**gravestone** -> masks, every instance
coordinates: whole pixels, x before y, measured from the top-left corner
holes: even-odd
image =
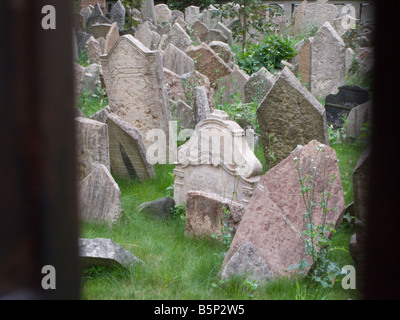
[[[77,144],[77,156],[78,178],[80,181],[90,174],[98,165],[103,164],[109,171],[110,167],[109,142],[108,128],[106,124],[86,118],[75,118],[75,124]]]
[[[184,20],[183,18],[179,16],[179,17],[176,18],[172,20],[174,24],[175,23],[178,23],[185,31],[186,33],[188,30],[188,25]]]
[[[129,251],[123,248],[110,239],[103,238],[87,239],[83,238],[79,238],[79,256],[82,263],[83,268],[88,268],[94,266],[103,266],[107,267],[122,266],[126,268],[130,268],[139,263],[144,263],[136,257]]]
[[[211,29],[215,28],[217,24],[220,20],[220,17],[218,16],[213,17],[213,13],[217,12],[217,10],[214,6],[210,5],[208,8],[203,11],[202,16],[202,22],[207,25],[208,28]]]
[[[185,100],[186,98],[185,91],[183,86],[181,77],[167,68],[163,68],[165,80],[165,86],[168,96],[170,103],[176,101],[181,100]],[[172,106],[171,109],[172,111]]]
[[[346,72],[345,53],[346,47],[342,39],[333,28],[329,22],[326,22],[318,31],[311,43],[311,91],[317,98],[324,98],[328,95],[337,93],[339,87],[345,84],[346,80]]]
[[[92,35],[87,41],[85,46],[89,63],[94,63],[99,64],[100,62],[101,49],[99,43]]]
[[[140,205],[138,211],[142,214],[146,214],[156,218],[166,219],[170,218],[171,214],[171,209],[172,211],[175,207],[175,202],[172,198],[166,197],[162,198],[156,200],[143,203]]]
[[[251,242],[262,258],[275,276],[294,276],[295,270],[287,270],[291,265],[296,264],[304,258],[310,263],[311,258],[306,255],[305,244],[302,234],[305,229],[305,225],[303,216],[306,210],[296,167],[300,166],[301,177],[305,180],[306,175],[316,175],[313,202],[320,204],[322,191],[330,192],[331,196],[327,202],[326,224],[336,223],[336,228],[342,219],[341,214],[345,206],[343,190],[335,150],[313,139],[307,145],[298,148],[289,156],[262,176],[256,188],[240,224],[223,263],[223,268],[245,242]],[[315,207],[313,214],[313,222],[316,226],[322,223],[321,209]],[[332,183],[327,187],[332,175],[336,176]]]
[[[205,75],[209,78],[212,87],[217,84],[217,79],[221,78],[230,74],[233,70],[204,42],[200,45],[187,47],[186,54],[196,61],[196,70]]]
[[[370,126],[372,123],[372,101],[367,102],[353,108],[349,113],[347,119],[346,133],[347,137],[346,138],[350,141],[359,140],[362,136],[363,131],[362,130],[363,126],[368,123]]]
[[[252,242],[245,241],[241,246],[233,255],[222,270],[221,279],[226,280],[234,276],[245,276],[248,281],[262,281],[269,280],[273,278],[273,273],[264,260],[251,243]]]
[[[96,3],[92,12],[92,13],[86,21],[87,31],[89,34],[93,34],[92,31],[92,26],[96,24],[110,24],[113,22],[105,16],[101,8],[100,7],[99,3]]]
[[[104,23],[100,24],[96,24],[92,25],[92,34],[95,39],[101,38],[101,37],[105,39],[111,27],[111,24],[105,23],[107,24]]]
[[[195,115],[193,109],[183,101],[179,99],[179,100],[170,102],[171,108],[172,121],[173,120],[178,121],[180,127],[186,129],[194,129],[194,128],[196,124]]]
[[[152,31],[152,27],[150,22],[149,21],[145,21],[139,25],[136,32],[135,33],[134,37],[140,41],[146,48],[151,49],[152,42],[153,36],[154,31]]]
[[[116,177],[124,179],[129,179],[142,181],[155,176],[155,172],[153,166],[149,164],[146,158],[146,150],[142,142],[142,139],[137,130],[114,114],[109,113],[106,122],[109,131],[110,161],[111,170]]]
[[[119,38],[119,31],[118,26],[116,22],[114,22],[108,32],[105,39],[105,43],[104,54],[108,54],[109,53],[111,49],[118,40]]]
[[[85,50],[86,43],[91,36],[90,34],[83,32],[77,32],[75,33],[76,37],[78,46],[78,50],[81,51]]]
[[[230,46],[233,44],[233,40],[232,31],[230,29],[220,22],[219,21],[215,28],[217,30],[223,31],[222,32],[226,38],[227,39],[226,43]]]
[[[181,50],[176,47],[171,43],[170,43],[165,50],[163,54],[163,62],[164,67],[170,70],[179,75],[182,75],[190,72],[194,70],[194,60],[187,55]]]
[[[111,21],[117,23],[119,29],[122,29],[125,23],[126,10],[120,0],[118,0],[117,3],[114,4],[111,11]]]
[[[213,95],[214,91],[211,85],[210,81],[207,76],[195,70],[192,72],[188,73],[181,76],[181,79],[184,91],[184,96],[183,100],[191,106],[194,106],[195,92],[195,88],[199,86],[204,86],[206,89],[208,100],[209,105],[211,111],[215,109],[215,105]]]
[[[100,223],[105,222],[111,225],[119,220],[122,214],[121,201],[121,193],[118,185],[114,180],[109,171],[105,166],[100,164],[84,179],[79,183],[79,210],[81,218],[86,221]]]
[[[171,43],[176,47],[181,50],[181,51],[186,52],[187,47],[189,47],[193,42],[190,37],[181,26],[180,24],[176,23],[174,23],[170,30],[168,34],[164,34],[161,38],[159,46],[159,51],[164,51],[169,44]]]
[[[235,58],[234,54],[231,50],[230,46],[226,43],[219,41],[212,41],[209,45],[212,50],[227,64],[229,65],[229,63],[233,62]]]
[[[199,38],[201,42],[205,42],[208,34],[209,29],[208,29],[207,25],[203,23],[199,20],[198,20],[196,21],[195,21],[191,28],[194,36]]]
[[[297,59],[298,68],[297,72],[299,77],[304,84],[310,89],[311,83],[311,48],[314,37],[309,37],[300,48],[298,52]]]
[[[160,53],[156,51],[150,51],[139,41],[130,35],[125,35],[120,37],[109,53],[101,57],[101,61],[103,69],[104,79],[109,99],[109,104],[111,111],[135,128],[140,134],[147,149],[152,142],[145,138],[151,129],[161,129],[168,136],[168,123],[170,116],[167,93],[165,89],[165,83],[162,65],[162,57]]]
[[[205,42],[208,44],[212,42],[213,41],[220,41],[226,43],[227,43],[228,39],[227,38],[221,30],[215,29],[210,29],[208,32]]]
[[[172,13],[168,6],[165,4],[157,4],[159,5],[155,5],[156,23],[160,25],[167,23],[169,23],[172,19]]]
[[[195,22],[199,20],[200,12],[200,8],[197,6],[189,6],[185,8],[185,21],[189,24],[187,25],[192,26]]]
[[[91,119],[100,122],[105,123],[108,117],[108,116],[111,112],[111,111],[109,107],[110,106],[106,106],[106,107],[100,110],[93,115],[92,114]]]
[[[249,76],[245,72],[239,69],[234,71],[230,74],[222,78],[218,79],[217,86],[217,91],[220,96],[219,98],[221,103],[234,103],[235,101],[234,96],[240,95],[238,96],[241,101],[245,101],[245,86],[248,80],[249,80]]]
[[[259,179],[262,168],[261,164],[249,147],[245,137],[244,131],[236,122],[230,121],[228,116],[224,111],[215,110],[208,118],[197,125],[190,139],[178,148],[178,161],[173,172],[175,177],[174,184],[174,198],[177,204],[186,200],[188,191],[202,191],[216,194],[247,206]]]
[[[297,145],[304,145],[314,139],[329,145],[329,139],[325,109],[318,101],[300,82],[286,66],[279,75],[271,88],[257,109],[257,116],[260,128],[261,136],[264,149],[265,158],[268,159],[270,150],[273,150],[277,163],[285,159]],[[276,140],[275,143],[267,137],[273,133]]]
[[[83,8],[92,6],[94,7],[98,6],[101,11],[101,12],[105,14],[106,10],[106,0],[79,0],[80,10],[84,9]]]
[[[87,19],[92,15],[92,11],[91,7],[87,6],[85,7],[83,7],[80,11],[81,16],[82,14],[83,20],[83,24],[86,25]]]
[[[140,11],[141,13],[141,17],[142,21],[149,21],[154,24],[156,23],[156,16],[155,11],[154,0],[144,0],[142,3]]]
[[[339,92],[336,94],[326,96],[325,106],[327,117],[328,124],[332,124],[336,127],[341,127],[343,124],[343,116],[347,117],[353,108],[366,102],[369,100],[369,91],[357,85],[346,85],[339,87]]]
[[[75,62],[74,63],[74,89],[75,103],[76,107],[79,103],[82,89],[82,82],[85,71],[85,68],[79,64]]]
[[[198,237],[206,236],[210,237],[214,234],[222,236],[221,228],[224,218],[228,228],[232,228],[232,237],[235,233],[238,226],[243,216],[245,210],[243,205],[228,198],[225,198],[218,195],[201,191],[190,191],[187,193],[186,204],[186,222],[185,235],[190,235]],[[226,217],[229,211],[229,218]]]
[[[196,122],[198,122],[202,121],[206,119],[210,116],[210,112],[211,113],[207,95],[206,87],[204,86],[198,86],[194,88],[194,114]]]
[[[245,102],[248,103],[252,102],[254,99],[257,103],[261,103],[265,96],[272,86],[275,81],[274,75],[269,72],[264,66],[260,70],[250,76],[244,87],[245,98]]]

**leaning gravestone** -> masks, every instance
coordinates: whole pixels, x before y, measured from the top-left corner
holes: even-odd
[[[217,85],[217,79],[221,78],[230,74],[233,70],[204,42],[200,45],[187,47],[186,54],[196,61],[196,70],[208,77],[212,86]]]
[[[160,129],[168,136],[168,123],[170,119],[170,114],[167,93],[165,89],[164,77],[162,65],[162,57],[160,53],[156,51],[151,51],[144,47],[141,42],[129,35],[120,37],[109,53],[110,54],[101,56],[101,61],[103,69],[104,79],[109,99],[109,103],[111,111],[135,128],[141,135],[146,148],[153,142],[146,139],[149,130],[156,129]]]
[[[236,95],[241,101],[245,101],[245,86],[248,80],[249,80],[249,76],[245,72],[239,69],[222,78],[218,79],[217,86],[217,91],[220,96],[221,101],[220,102],[224,103],[228,102],[229,103],[234,103]]]
[[[253,74],[248,80],[244,86],[245,103],[249,103],[255,100],[258,104],[263,100],[265,96],[272,86],[275,81],[274,75],[269,72],[265,67],[261,67],[259,71]]]
[[[236,122],[230,121],[228,115],[220,110],[215,110],[208,118],[197,125],[190,139],[178,148],[178,160],[173,173],[175,177],[174,188],[174,198],[177,204],[185,201],[189,191],[203,191],[217,194],[223,197],[228,198],[247,206],[259,179],[262,168],[261,164],[249,147],[245,137],[244,131]]]
[[[89,119],[75,118],[75,123],[77,142],[77,160],[79,173],[77,177],[81,180],[90,174],[98,165],[102,164],[109,170],[110,168],[109,143],[108,129],[106,124]]]
[[[338,88],[338,93],[333,95],[327,95],[325,102],[325,106],[327,115],[327,119],[328,123],[339,127],[343,125],[343,116],[347,116],[353,108],[366,102],[369,100],[369,91],[357,85],[346,85]]]
[[[211,237],[215,234],[223,237],[221,230],[224,222],[226,226],[232,230],[231,234],[233,237],[245,211],[243,205],[228,198],[225,198],[218,195],[201,191],[189,191],[186,200],[186,222],[185,235],[190,235],[200,237]]]
[[[346,130],[347,140],[351,141],[358,140],[362,137],[363,130],[362,129],[364,125],[368,123],[370,126],[372,123],[372,103],[373,102],[369,101],[353,108],[348,115],[347,119],[347,123]]]
[[[172,19],[172,13],[168,6],[165,4],[157,4],[159,5],[155,5],[156,23],[159,25],[165,24],[169,23]]]
[[[206,88],[205,86],[198,86],[194,88],[195,97],[194,102],[194,114],[196,122],[199,122],[204,120],[208,118],[209,117],[211,112],[208,100]]]
[[[165,34],[161,37],[159,45],[159,49],[160,51],[164,51],[168,45],[172,43],[173,45],[182,51],[185,52],[188,47],[192,45],[193,42],[190,37],[181,26],[179,23],[174,23],[170,30],[168,34]]]
[[[102,9],[100,7],[99,3],[95,3],[97,4],[95,5],[91,15],[90,16],[86,21],[87,31],[90,34],[92,34],[92,26],[96,24],[111,24],[112,22],[111,20],[106,17],[103,13]]]
[[[220,41],[212,41],[209,45],[212,50],[220,57],[221,57],[224,62],[229,65],[230,63],[234,61],[235,57],[235,55],[231,50],[231,49],[228,44]]]
[[[163,54],[163,66],[168,69],[180,76],[187,73],[194,71],[194,60],[187,55],[183,51],[179,49],[171,43],[170,43],[165,50]]]
[[[141,5],[141,10],[140,8],[142,22],[143,21],[149,21],[154,24],[156,23],[156,16],[155,11],[154,0],[144,0]]]
[[[176,101],[172,101],[170,102],[171,106],[171,111],[172,119],[178,122],[181,128],[188,129],[194,129],[195,126],[197,122],[196,121],[194,112],[192,108],[183,101],[179,99]]]
[[[146,150],[144,146],[140,134],[131,125],[120,119],[117,115],[110,113],[107,118],[106,123],[108,125],[110,145],[110,164],[113,174],[117,177],[124,179],[137,179],[142,181],[155,176],[155,172],[153,166],[149,164],[146,158]]]
[[[122,214],[121,201],[121,193],[118,185],[114,180],[109,171],[105,166],[100,164],[83,180],[79,183],[79,210],[81,218],[86,221],[93,222],[105,222],[111,225],[119,220]]]
[[[123,248],[110,239],[103,238],[99,238],[91,239],[79,238],[79,256],[82,262],[84,268],[88,268],[92,266],[106,266],[104,267],[122,266],[128,269],[138,263],[144,263],[136,257],[129,251]]]
[[[264,150],[265,158],[269,158],[272,149],[278,163],[287,157],[297,145],[303,145],[314,139],[329,145],[329,137],[327,128],[326,113],[324,108],[318,101],[300,82],[286,66],[278,76],[275,82],[257,109],[257,116],[259,123]],[[277,141],[275,142],[267,137],[273,133]]]
[[[196,21],[195,21],[191,28],[194,36],[199,38],[201,42],[205,42],[209,31],[207,25],[198,20]]]
[[[90,37],[87,41],[85,46],[89,63],[93,64],[94,63],[99,64],[100,62],[101,49],[100,46],[99,42],[92,36],[90,36]]]
[[[304,182],[307,175],[313,176],[314,172],[317,172],[313,197],[313,202],[317,204],[321,203],[321,193],[324,191],[332,194],[327,203],[326,224],[341,223],[341,214],[345,206],[344,197],[335,150],[315,140],[311,140],[306,146],[297,148],[290,156],[268,171],[260,179],[233,240],[223,263],[223,268],[245,242],[251,242],[262,258],[275,276],[281,276],[294,275],[294,270],[287,270],[290,266],[298,263],[304,258],[310,263],[311,258],[305,254],[305,241],[302,234],[305,229],[304,214],[306,210],[297,170],[298,164],[300,168],[300,174]],[[323,223],[321,211],[316,205],[313,214],[313,223],[317,226]],[[334,174],[335,178],[332,184],[328,183]]]
[[[111,49],[118,40],[119,36],[119,31],[118,26],[116,22],[114,22],[111,26],[111,27],[105,38],[105,43],[104,54],[108,54]]]
[[[104,23],[100,24],[94,24],[92,27],[92,34],[95,39],[103,38],[105,39],[110,29],[112,24],[107,24]]]

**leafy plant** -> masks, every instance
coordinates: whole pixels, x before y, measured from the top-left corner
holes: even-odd
[[[229,224],[229,220],[231,213],[231,212],[226,206],[222,206],[222,212],[223,210],[222,216],[217,220],[221,221],[221,235],[217,234],[212,234],[212,237],[218,239],[222,238],[224,244],[228,247],[230,246],[232,239],[232,233],[234,229]]]
[[[271,31],[276,25],[271,21],[273,20],[266,17],[282,16],[283,10],[278,6],[264,5],[262,0],[232,0],[230,3],[221,5],[215,5],[218,9],[213,14],[214,17],[219,16],[223,19],[227,19],[231,20],[230,29],[231,29],[233,38],[238,42],[242,43],[242,51],[244,51],[247,44],[257,36],[257,34],[265,34]]]
[[[274,151],[274,145],[277,141],[277,139],[273,133],[270,134],[266,133],[268,141],[268,148],[266,153],[267,155],[266,162],[267,170],[271,169],[276,163],[276,157]]]
[[[261,68],[264,67],[272,73],[274,73],[276,69],[282,69],[282,60],[287,60],[295,56],[297,53],[294,47],[294,39],[290,37],[284,38],[279,35],[275,34],[273,35],[267,35],[264,39],[262,43],[253,44],[249,44],[243,52],[237,54],[237,60],[240,68],[250,75],[257,71]]]
[[[337,276],[343,273],[341,268],[335,263],[329,259],[328,255],[329,251],[340,248],[330,248],[331,240],[329,234],[335,234],[336,230],[334,224],[328,224],[326,221],[327,212],[333,209],[327,207],[331,195],[328,189],[334,182],[336,176],[330,176],[328,182],[326,180],[326,166],[329,156],[324,156],[325,150],[323,144],[317,147],[318,153],[318,160],[311,159],[313,166],[312,173],[303,177],[301,173],[300,159],[296,157],[293,159],[296,163],[296,167],[302,195],[306,211],[303,216],[303,220],[305,229],[301,235],[305,243],[306,255],[312,258],[312,265],[304,258],[297,264],[292,265],[289,269],[298,269],[300,274],[304,273],[309,266],[311,268],[307,275],[313,280],[319,283],[324,287],[332,287]],[[318,177],[322,173],[322,188],[320,203],[315,202],[315,193]],[[315,225],[315,215],[319,213],[321,216],[321,224]]]
[[[78,107],[83,113],[89,119],[92,115],[101,110],[108,105],[108,100],[106,92],[104,89],[97,87],[95,93],[91,93],[85,90],[82,91],[81,94],[79,102]]]
[[[210,5],[215,3],[215,0],[167,0],[166,3],[171,10],[179,10],[184,12],[185,8],[189,6],[197,6],[201,8],[199,9],[204,9]]]
[[[184,221],[186,220],[186,208],[185,203],[180,203],[175,205],[175,208],[171,209],[171,215],[174,217]]]

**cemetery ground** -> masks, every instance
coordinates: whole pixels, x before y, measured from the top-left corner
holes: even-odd
[[[359,299],[357,290],[344,290],[341,285],[341,278],[337,279],[333,288],[324,288],[319,284],[307,279],[292,280],[283,277],[272,280],[263,285],[237,277],[221,282],[219,273],[224,256],[229,249],[222,242],[212,238],[193,238],[184,235],[185,222],[183,213],[178,211],[171,219],[165,220],[142,214],[138,209],[141,203],[172,195],[169,188],[173,185],[172,172],[174,165],[155,165],[157,178],[152,178],[142,183],[115,179],[121,190],[121,200],[123,212],[122,218],[112,227],[106,224],[84,222],[81,226],[81,236],[85,238],[109,238],[128,250],[132,250],[145,264],[126,269],[122,267],[92,267],[84,271],[83,280],[83,298],[91,300],[117,299],[159,300],[184,299],[191,300],[214,299],[311,300],[330,299],[334,300]],[[332,146],[337,154],[346,204],[353,202],[353,191],[352,172],[365,146],[359,143],[337,143]],[[353,224],[344,219],[332,241],[332,247],[342,248],[329,253],[330,258],[340,266],[355,265],[348,251],[350,238],[354,232]],[[265,162],[261,145],[254,151],[265,169]]]

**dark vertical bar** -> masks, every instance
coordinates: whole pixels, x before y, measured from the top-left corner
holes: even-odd
[[[372,171],[370,179],[370,198],[367,229],[368,233],[367,245],[365,249],[366,259],[366,280],[363,298],[368,299],[400,299],[400,238],[399,234],[400,218],[399,200],[400,190],[400,139],[399,122],[400,118],[399,93],[400,65],[393,62],[391,57],[399,52],[400,46],[400,38],[397,32],[400,28],[400,20],[398,16],[400,5],[399,1],[389,3],[385,1],[375,1],[376,11],[376,30],[375,49],[376,59],[374,77],[374,95],[372,153]]]
[[[1,18],[0,59],[1,95],[0,138],[0,194],[2,206],[0,214],[0,297],[9,298],[29,298],[76,299],[80,297],[80,281],[78,263],[78,223],[76,200],[75,152],[73,108],[72,27],[71,20],[72,2],[63,0],[8,0],[2,2]],[[41,22],[45,15],[41,13],[44,5],[52,5],[56,10],[56,30],[43,30]],[[45,275],[40,272],[45,265],[53,265],[56,271],[56,289],[43,290],[41,283],[42,279]]]

